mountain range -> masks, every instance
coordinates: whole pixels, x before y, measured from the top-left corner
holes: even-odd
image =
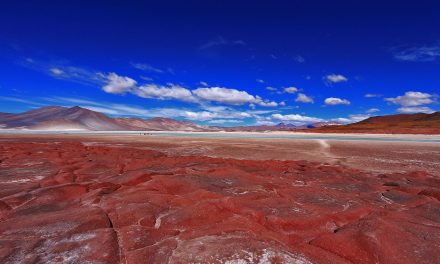
[[[440,134],[440,112],[436,112],[429,114],[424,113],[408,114],[401,114],[382,116],[375,116],[356,123],[328,127],[321,127],[308,130],[310,132],[339,133],[364,133],[409,134]]]
[[[306,125],[308,126],[298,126],[282,123],[275,125],[247,126],[226,127],[212,126],[203,126],[187,121],[182,121],[168,118],[158,117],[149,119],[135,118],[113,118],[101,113],[77,106],[73,107],[51,106],[45,107],[21,113],[14,114],[10,113],[0,113],[0,128],[5,129],[58,130],[115,131],[229,131],[248,131],[252,132],[275,131],[297,131],[337,133],[405,133],[428,134],[440,134],[440,112],[436,112],[432,114],[403,114],[371,117],[367,119],[353,124],[343,125],[333,122],[322,122]]]
[[[163,130],[196,131],[206,131],[211,129],[190,122],[158,117],[150,119],[130,118],[112,118],[101,113],[77,106],[69,108],[58,106],[49,106],[17,114],[4,113],[0,113],[0,128],[15,129],[53,130],[78,130],[101,131],[127,131],[148,130],[152,131]]]

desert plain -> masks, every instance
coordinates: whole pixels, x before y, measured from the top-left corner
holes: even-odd
[[[348,140],[329,138],[296,139],[271,137],[259,138],[237,136],[219,137],[149,134],[75,134],[0,134],[0,263],[290,263],[437,263],[440,258],[440,136],[376,135],[365,140],[366,135],[344,135]]]

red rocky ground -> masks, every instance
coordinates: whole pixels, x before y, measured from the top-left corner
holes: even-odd
[[[156,151],[124,146],[89,146],[76,142],[33,142],[3,141],[0,146],[0,263],[296,263],[439,263],[440,255],[440,178],[422,172],[375,175],[345,167],[300,161],[255,161],[188,156],[171,157]]]

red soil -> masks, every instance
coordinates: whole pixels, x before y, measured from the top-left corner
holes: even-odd
[[[440,258],[440,179],[423,172],[375,175],[346,167],[301,161],[259,161],[212,158],[197,156],[168,156],[156,151],[117,146],[86,146],[78,142],[31,142],[3,141],[0,147],[0,263],[228,263],[316,263],[437,263]]]

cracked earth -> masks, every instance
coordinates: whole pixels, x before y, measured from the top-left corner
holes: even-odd
[[[198,156],[172,156],[160,151],[125,145],[92,145],[73,140],[56,142],[51,141],[9,140],[0,143],[0,263],[299,263],[438,263],[440,256],[440,177],[422,171],[403,173],[373,173],[339,165],[305,161],[252,160]]]

